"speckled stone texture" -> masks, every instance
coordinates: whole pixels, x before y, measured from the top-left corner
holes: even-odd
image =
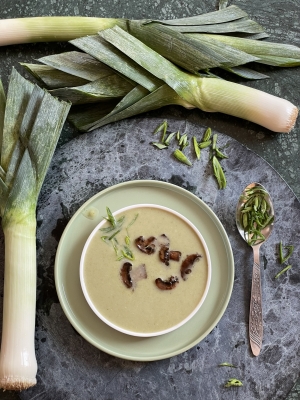
[[[172,107],[167,107],[137,118],[112,125],[86,135],[80,135],[66,123],[56,153],[42,190],[38,207],[38,287],[36,345],[39,368],[37,386],[21,393],[0,392],[1,400],[82,400],[172,399],[203,400],[272,400],[285,399],[299,376],[299,261],[300,209],[295,194],[300,199],[299,118],[293,131],[288,135],[273,134],[257,125],[224,115]],[[216,213],[224,225],[233,248],[236,271],[232,297],[224,316],[212,332],[199,344],[185,353],[166,360],[144,363],[122,360],[103,353],[89,344],[74,330],[62,311],[55,291],[54,264],[56,249],[64,227],[75,212],[89,197],[111,185],[131,179],[161,179],[187,189],[203,199]],[[250,353],[247,334],[252,262],[252,251],[238,235],[234,221],[235,205],[242,188],[254,180],[265,184],[272,195],[277,215],[276,227],[271,237],[260,250],[263,269],[264,325],[263,351],[258,358],[253,358]],[[143,0],[85,0],[41,0],[1,0],[0,18],[48,15],[84,15],[91,16],[141,18],[177,18],[215,10],[218,2],[192,0],[188,2],[169,0],[157,0],[150,2]],[[170,150],[160,151],[151,146],[153,128],[164,119],[170,120],[170,130],[177,129],[200,136],[208,125],[212,127],[229,158],[223,161],[229,186],[223,191],[217,189],[207,151],[203,151],[201,161],[196,161],[191,155],[194,165],[191,169],[172,159]],[[300,4],[298,0],[251,0],[237,0],[228,3],[240,6],[265,27],[272,40],[300,46],[300,28],[299,24]],[[0,48],[0,74],[6,88],[12,65],[28,77],[18,62],[33,62],[36,58],[72,49],[67,43],[39,43]],[[299,88],[300,80],[299,68],[283,69],[257,66],[256,69],[269,75],[269,80],[242,83],[285,98],[300,106]],[[273,276],[282,268],[277,261],[279,240],[296,246],[291,261],[292,269],[276,281]],[[242,380],[244,387],[224,389],[225,382],[232,377]],[[0,282],[3,283],[4,243],[0,232]],[[233,369],[217,366],[221,362],[231,362],[239,368]],[[2,301],[0,301],[0,321],[2,310]],[[274,169],[286,180],[286,184]]]
[[[265,161],[232,138],[218,132],[218,144],[228,156],[228,160],[222,161],[229,184],[225,190],[219,190],[213,174],[208,150],[203,150],[200,161],[195,160],[191,145],[187,152],[194,164],[189,168],[175,160],[171,154],[176,142],[169,149],[160,151],[151,145],[153,129],[162,121],[156,118],[149,119],[141,117],[112,125],[79,137],[61,147],[55,155],[41,193],[37,214],[38,224],[38,300],[36,341],[39,370],[37,386],[20,394],[21,400],[42,399],[46,400],[79,399],[120,399],[124,400],[154,398],[161,400],[172,398],[179,399],[231,400],[236,399],[285,399],[298,376],[300,344],[298,321],[300,317],[300,298],[298,262],[300,254],[300,205],[289,187]],[[172,183],[189,190],[204,200],[215,212],[223,224],[231,242],[235,260],[235,280],[232,296],[227,309],[221,320],[209,335],[195,347],[177,356],[160,361],[146,362],[125,361],[106,354],[90,345],[74,330],[64,314],[58,301],[54,286],[54,260],[59,238],[66,224],[78,208],[91,196],[111,185],[134,179],[157,179]],[[235,207],[240,193],[246,185],[253,181],[263,182],[272,195],[276,212],[276,224],[271,237],[261,248],[264,325],[263,351],[256,359],[250,353],[247,333],[252,265],[252,252],[239,235],[235,225]],[[287,274],[275,281],[274,276],[281,268],[278,259],[278,244],[281,240],[286,244],[295,244],[295,250],[290,260],[293,267]],[[169,131],[187,132],[189,136],[202,137],[205,127],[186,120],[169,119]],[[226,380],[233,377],[240,379],[245,386],[238,388],[224,388]],[[238,367],[234,369],[217,366],[222,362],[230,362]]]

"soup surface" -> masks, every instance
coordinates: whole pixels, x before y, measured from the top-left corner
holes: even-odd
[[[148,333],[157,332],[171,328],[179,323],[191,314],[203,296],[207,284],[208,274],[208,263],[202,242],[190,225],[176,215],[166,210],[153,207],[140,207],[121,212],[114,216],[116,220],[124,216],[122,226],[110,232],[98,230],[90,242],[85,254],[83,274],[84,283],[88,294],[94,306],[107,320],[123,329],[138,333]],[[140,238],[137,243],[142,243],[147,251],[147,243],[142,241],[152,237],[153,241],[149,244],[153,251],[150,255],[142,251],[137,247],[136,239]],[[184,269],[181,264],[190,255],[200,255],[193,264]],[[168,255],[168,251],[177,257],[165,262],[161,261],[162,254]],[[125,254],[132,254],[134,259],[121,257]],[[163,246],[167,246],[167,253],[160,252]],[[111,224],[107,222],[101,228],[110,228]],[[178,252],[182,253],[178,261]],[[156,284],[158,278],[161,285]],[[129,267],[126,274],[126,266]]]

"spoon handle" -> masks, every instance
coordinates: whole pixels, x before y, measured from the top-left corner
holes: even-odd
[[[249,324],[249,329],[250,345],[254,356],[258,356],[260,352],[262,346],[263,330],[262,305],[261,279],[260,266],[260,262],[259,253],[260,245],[255,245],[257,246],[253,246],[253,251],[254,259],[252,279],[252,284],[250,305]]]

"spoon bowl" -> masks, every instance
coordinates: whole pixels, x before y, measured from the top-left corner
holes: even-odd
[[[253,265],[252,282],[250,305],[249,322],[249,334],[250,344],[253,355],[258,356],[262,347],[263,329],[262,297],[261,288],[260,255],[259,254],[260,246],[267,240],[271,233],[274,225],[274,210],[271,198],[265,187],[259,183],[253,182],[246,187],[240,196],[236,209],[236,224],[239,232],[243,238],[252,248],[254,261]]]

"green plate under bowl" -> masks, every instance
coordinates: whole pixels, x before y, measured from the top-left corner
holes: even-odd
[[[74,215],[65,229],[58,246],[55,263],[55,283],[60,303],[67,317],[72,325],[84,339],[99,349],[107,353],[120,358],[139,361],[152,361],[171,357],[190,349],[206,337],[217,324],[225,311],[232,292],[234,276],[234,263],[232,251],[228,237],[222,224],[212,210],[201,200],[191,193],[177,186],[165,182],[150,180],[140,180],[127,182],[116,185],[102,191],[87,201]],[[79,266],[82,249],[90,233],[106,214],[106,205],[113,212],[121,208],[138,203],[151,203],[168,207],[180,213],[190,220],[200,231],[207,245],[211,257],[212,273],[210,287],[206,298],[202,306],[195,316],[184,325],[176,330],[161,336],[145,338],[130,336],[117,331],[105,324],[93,313],[85,299],[81,289],[79,275]],[[86,217],[88,211],[98,210],[98,214],[92,219]]]

